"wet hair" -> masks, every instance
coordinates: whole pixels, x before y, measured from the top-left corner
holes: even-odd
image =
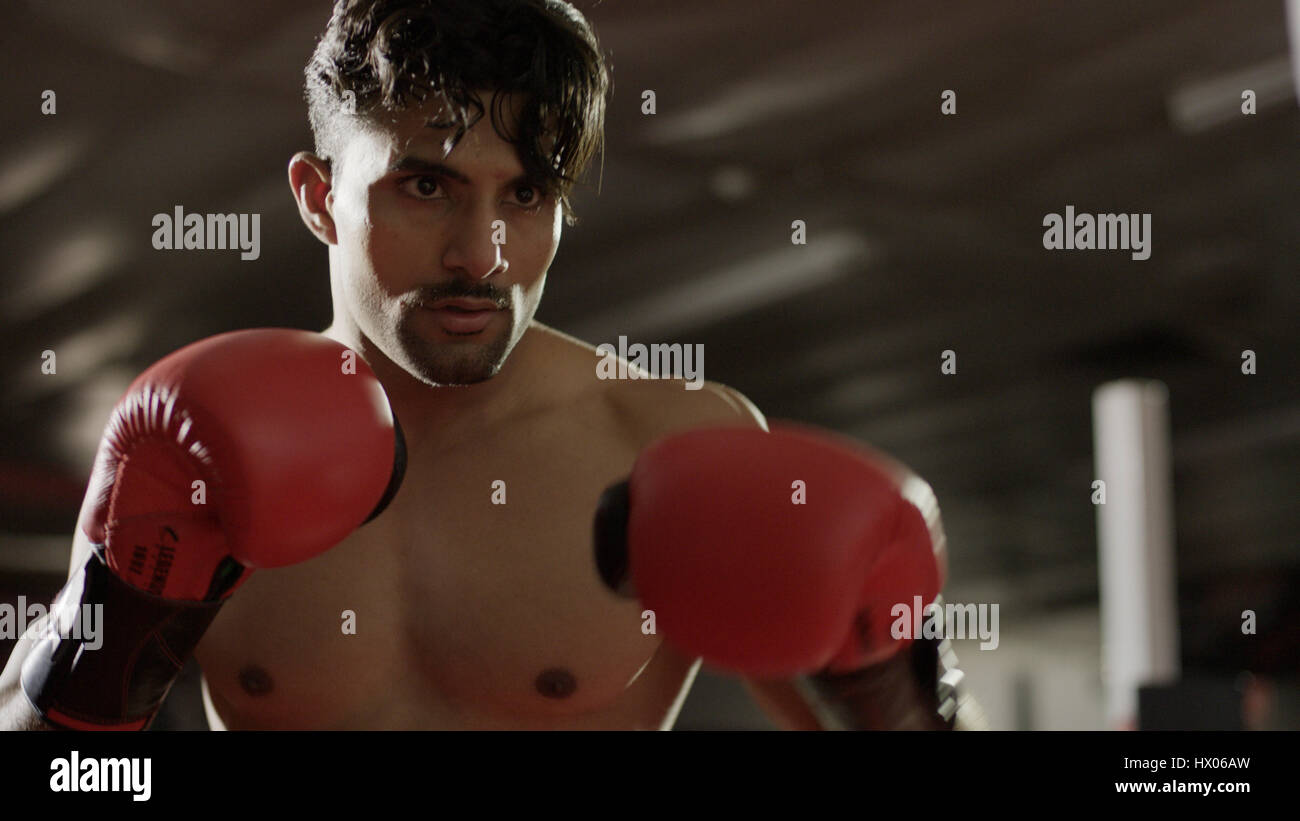
[[[603,146],[605,103],[610,78],[593,31],[581,13],[564,0],[336,0],[330,21],[306,68],[305,94],[318,156],[334,163],[355,129],[379,123],[383,117],[434,101],[450,114],[445,124],[455,129],[452,145],[486,112],[496,133],[515,147],[526,175],[544,190],[556,196],[570,226],[575,220],[568,194]],[[517,119],[507,116],[505,94],[518,94],[523,101]],[[481,89],[493,92],[485,108],[475,92]]]

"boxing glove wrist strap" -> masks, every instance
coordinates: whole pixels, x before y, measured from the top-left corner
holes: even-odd
[[[938,657],[937,648],[929,640],[916,641],[909,650],[883,662],[851,672],[822,671],[798,680],[798,689],[824,729],[873,730],[934,730],[951,729],[951,720],[943,715],[945,707],[939,700],[937,683],[917,677],[916,668],[925,664],[921,659]],[[955,714],[955,702],[947,711]]]
[[[851,672],[823,671],[801,680],[800,687],[806,701],[825,727],[841,729],[881,729],[890,730],[919,729],[942,730],[955,728],[962,695],[959,688],[964,677],[949,639],[917,637],[906,650],[883,662]],[[942,613],[942,600],[940,596],[937,600]]]
[[[51,607],[46,630],[37,637],[21,668],[21,689],[46,722],[68,730],[139,730],[147,728],[184,664],[225,600],[196,602],[172,600],[151,595],[122,581],[105,563],[101,546],[96,546],[84,566],[68,580]]]

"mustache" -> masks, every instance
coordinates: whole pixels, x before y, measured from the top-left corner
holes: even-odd
[[[454,281],[448,283],[417,287],[411,301],[417,305],[426,305],[440,300],[460,298],[490,300],[500,309],[509,309],[513,306],[510,292],[498,288],[490,283],[471,283]]]

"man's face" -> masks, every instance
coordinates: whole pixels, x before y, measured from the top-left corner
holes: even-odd
[[[414,377],[430,385],[467,385],[494,377],[527,328],[539,304],[547,271],[561,239],[561,212],[557,199],[527,179],[514,147],[495,132],[486,114],[451,148],[454,129],[436,125],[447,118],[436,105],[407,111],[375,127],[356,132],[335,164],[331,193],[338,244],[331,248],[331,273],[358,328],[390,359]],[[485,91],[480,95],[486,110],[492,95]],[[506,110],[514,112],[519,101],[511,100]]]

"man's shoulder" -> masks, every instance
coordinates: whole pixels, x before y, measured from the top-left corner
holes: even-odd
[[[693,428],[711,426],[741,426],[766,428],[766,420],[757,407],[739,391],[723,383],[705,380],[689,381],[679,378],[631,378],[632,367],[620,370],[630,378],[601,378],[597,367],[606,355],[591,344],[538,324],[537,329],[545,335],[556,356],[563,364],[555,373],[568,372],[578,384],[587,386],[583,392],[589,401],[600,402],[616,414],[633,436],[646,442],[667,434]]]
[[[720,426],[766,427],[766,419],[750,400],[737,390],[722,383],[709,381],[693,384],[680,379],[639,379],[635,380],[610,380],[606,393],[609,402],[628,417],[639,430],[656,437],[697,427]]]

